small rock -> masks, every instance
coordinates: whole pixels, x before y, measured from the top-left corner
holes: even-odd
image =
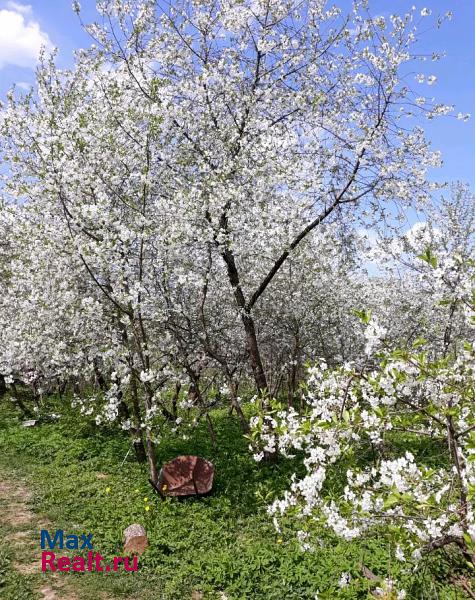
[[[23,422],[23,427],[33,427],[39,422],[36,420],[27,420]]]
[[[140,524],[132,524],[125,529],[124,534],[125,543],[124,546],[124,554],[134,554],[141,555],[149,546],[148,540],[145,529]]]

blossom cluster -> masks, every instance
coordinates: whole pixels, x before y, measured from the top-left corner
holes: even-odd
[[[347,540],[362,536],[383,525],[389,525],[395,558],[408,563],[419,560],[427,552],[454,543],[466,557],[472,557],[475,547],[475,344],[469,340],[459,346],[456,354],[447,352],[432,357],[426,341],[420,339],[407,347],[373,349],[360,360],[331,369],[323,359],[310,367],[304,393],[306,408],[303,415],[275,404],[271,414],[253,417],[254,434],[265,449],[276,447],[287,457],[296,450],[303,452],[306,474],[302,479],[293,475],[289,490],[268,508],[277,525],[285,515],[294,515],[301,530],[305,525],[304,548],[311,548],[311,541],[324,528]],[[369,318],[366,324],[366,339],[379,341],[381,331]],[[342,485],[336,489],[330,485],[335,472],[346,465]],[[443,456],[436,468],[427,457],[427,447]],[[474,265],[469,261],[468,271],[473,279]],[[433,266],[433,275],[437,280],[439,266]],[[475,307],[473,295],[471,311]]]

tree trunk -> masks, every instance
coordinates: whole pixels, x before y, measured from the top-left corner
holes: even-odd
[[[29,419],[33,418],[34,416],[33,412],[26,406],[20,396],[16,396],[14,400],[15,400],[15,404],[18,406],[22,413],[22,416]]]
[[[175,386],[175,389],[174,394],[172,400],[172,413],[175,419],[177,418],[178,414],[177,409],[178,401],[181,389],[181,383],[177,382]]]
[[[204,414],[207,423],[208,429],[212,443],[214,449],[217,447],[217,439],[215,430],[210,416],[207,408],[203,400],[200,388],[199,375],[194,372],[189,366],[187,370],[191,381],[189,389],[189,396],[192,395],[195,399],[196,405],[202,409],[199,418]]]
[[[231,375],[227,369],[227,373],[228,384],[230,389],[231,401],[231,406],[229,411],[229,415],[231,415],[234,408],[239,418],[241,427],[244,433],[249,433],[249,425],[247,420],[243,412],[239,402],[237,398],[237,388]]]
[[[146,448],[147,458],[149,466],[149,475],[154,484],[157,484],[159,475],[158,472],[156,456],[155,450],[151,436],[151,432],[147,429],[146,436]]]
[[[139,431],[138,435],[136,430],[130,430],[130,435],[132,442],[137,463],[138,462],[143,464],[147,461],[147,457],[145,448],[144,443]]]
[[[22,413],[22,417],[29,419],[33,418],[34,416],[33,412],[25,405],[21,396],[21,391],[19,391],[14,382],[11,387],[14,394],[13,398],[15,405],[19,408]]]
[[[244,295],[240,283],[239,274],[236,265],[234,257],[230,249],[226,248],[222,253],[222,257],[226,264],[229,280],[234,292],[235,300],[240,312],[246,336],[246,341],[249,358],[256,386],[259,393],[264,393],[268,386],[259,348],[255,325],[252,315],[247,309]]]
[[[154,444],[152,439],[152,435],[150,430],[146,425],[145,440],[145,445],[147,458],[149,466],[149,477],[151,481],[156,485],[158,481],[158,473],[156,456]],[[145,405],[146,411],[150,411],[152,408],[152,392],[147,387],[145,395]],[[173,418],[170,412],[169,415]]]
[[[132,374],[132,382],[131,386],[132,394],[132,402],[134,423],[130,429],[130,433],[135,453],[136,458],[139,463],[145,463],[147,459],[147,455],[140,426],[141,418],[141,414],[136,381]]]
[[[242,312],[241,318],[245,329],[247,346],[252,370],[257,389],[260,393],[264,393],[267,388],[267,381],[263,366],[256,333],[254,321],[251,315],[244,312]],[[244,307],[241,309],[244,311]]]
[[[107,388],[107,383],[100,369],[99,362],[96,357],[95,359],[94,357],[93,363],[93,367],[97,383],[102,391],[105,391]]]

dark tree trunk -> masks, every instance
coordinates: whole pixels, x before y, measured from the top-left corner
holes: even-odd
[[[33,418],[34,416],[33,412],[26,406],[20,396],[16,397],[15,398],[15,404],[18,406],[22,413],[23,417],[28,418]]]
[[[261,357],[254,320],[246,304],[245,298],[240,283],[239,275],[233,254],[227,247],[223,252],[222,255],[227,267],[228,277],[234,292],[235,300],[240,312],[246,335],[246,341],[250,364],[252,369],[253,375],[257,390],[262,399],[262,406],[264,410],[267,406],[268,401],[266,396],[268,389],[268,385]],[[277,453],[264,451],[264,460],[267,462],[275,462],[277,458]]]
[[[155,449],[151,436],[151,432],[147,429],[146,436],[146,453],[149,466],[149,472],[150,478],[154,484],[157,484],[159,475],[158,472],[156,456]]]
[[[176,419],[178,415],[177,411],[177,407],[179,396],[181,389],[181,383],[178,382],[177,384],[176,382],[174,394],[172,400],[172,413],[174,418]]]
[[[99,363],[96,357],[93,361],[93,366],[96,379],[97,383],[102,391],[105,391],[107,388],[107,383],[100,369]]]
[[[132,430],[130,430],[130,434],[132,441],[133,446],[135,455],[137,462],[142,464],[146,462],[147,458],[144,443],[142,438],[135,428]]]
[[[143,439],[141,430],[139,425],[141,421],[141,414],[137,387],[135,379],[134,380],[132,375],[132,397],[133,423],[129,431],[132,441],[137,461],[140,463],[145,463],[147,459],[147,455]]]
[[[201,392],[199,380],[199,375],[188,366],[187,371],[191,381],[189,389],[189,397],[194,398],[194,403],[201,408],[201,413],[199,418],[204,415],[206,420],[211,441],[214,449],[217,447],[217,438],[213,423],[203,399]]]
[[[252,370],[257,389],[259,392],[264,393],[268,386],[259,348],[254,321],[251,315],[244,312],[243,311],[241,317],[245,329],[247,346]],[[242,310],[245,310],[243,306]]]
[[[60,381],[59,379],[57,386],[57,393],[58,395],[60,400],[62,400],[67,388],[67,382],[65,381]]]
[[[249,433],[249,425],[247,420],[243,412],[237,397],[238,389],[229,371],[227,371],[228,384],[230,388],[231,402],[229,413],[230,416],[233,410],[235,410],[239,418],[241,427],[244,433]]]
[[[228,277],[234,292],[235,300],[240,312],[246,336],[246,341],[249,358],[257,390],[262,394],[268,387],[259,347],[254,320],[251,314],[247,309],[244,294],[241,287],[239,276],[235,261],[234,256],[227,247],[222,253],[223,258],[227,267]]]
[[[19,408],[24,418],[32,418],[34,415],[32,411],[25,405],[21,396],[21,391],[19,391],[13,382],[12,388],[14,395],[14,401],[15,405]]]

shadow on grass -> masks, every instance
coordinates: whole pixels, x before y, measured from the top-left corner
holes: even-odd
[[[157,461],[160,465],[182,454],[192,454],[202,456],[215,464],[215,476],[213,490],[209,497],[189,498],[175,501],[182,503],[209,502],[213,498],[224,497],[231,500],[235,515],[248,515],[268,504],[270,498],[276,497],[288,488],[291,475],[295,472],[303,476],[304,470],[300,458],[290,459],[281,458],[275,463],[256,463],[249,448],[249,441],[244,437],[237,420],[227,414],[227,409],[213,411],[213,423],[217,438],[216,448],[212,443],[205,423],[201,421],[196,428],[184,428],[172,433],[165,428],[160,442],[156,447]],[[148,478],[145,467],[136,464],[127,434],[114,428],[99,427],[90,420],[62,407],[63,415],[59,421],[54,423],[42,423],[32,428],[22,428],[17,413],[10,407],[3,405],[0,411],[0,429],[4,429],[4,459],[10,466],[30,469],[54,463],[59,467],[68,466],[72,469],[81,464],[88,470],[106,471],[117,475],[127,472],[136,476],[140,473],[144,483]],[[50,410],[58,407],[52,400]],[[26,466],[24,456],[31,458]],[[150,495],[155,493],[150,486]]]

